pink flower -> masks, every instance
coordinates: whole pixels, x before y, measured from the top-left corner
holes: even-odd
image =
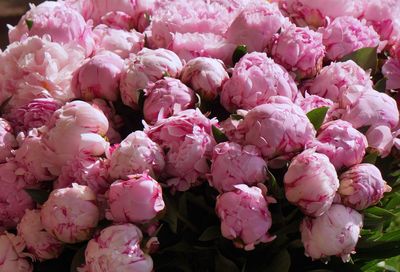
[[[378,203],[382,199],[385,192],[391,192],[391,187],[386,184],[382,177],[380,170],[375,165],[364,163],[352,167],[340,176],[340,186],[338,191],[341,197],[341,200],[343,204],[357,210],[362,210]]]
[[[208,100],[213,100],[217,97],[220,92],[225,81],[229,79],[229,76],[225,69],[223,62],[217,59],[210,58],[204,57],[199,57],[191,60],[184,66],[181,77],[182,82],[189,86],[200,95],[203,99]]]
[[[326,17],[333,19],[342,16],[351,16],[357,18],[363,14],[365,3],[367,1],[361,0],[328,0],[324,1],[304,0],[279,0],[280,7],[289,17],[289,18],[298,25],[303,26],[309,25],[309,26],[317,28],[317,27],[326,25]]]
[[[167,180],[167,184],[180,191],[187,191],[190,187],[200,184],[205,178],[205,174],[210,170],[206,159],[210,159],[213,148],[215,144],[213,137],[211,135],[211,129],[212,125],[216,124],[216,120],[207,118],[198,110],[186,110],[179,113],[166,119],[160,120],[153,126],[145,129],[145,133],[154,141],[160,145],[166,151],[166,167],[163,174]]]
[[[1,259],[0,268],[1,272],[32,272],[33,268],[32,264],[27,260],[27,254],[23,253],[24,247],[25,249],[25,244],[22,238],[18,237],[13,234],[5,232],[4,234],[0,235],[0,261]]]
[[[97,226],[99,218],[99,210],[95,203],[96,203],[96,196],[92,190],[88,187],[79,185],[74,183],[71,188],[57,189],[52,191],[47,201],[43,204],[41,212],[41,221],[44,229],[59,240],[66,243],[76,243],[84,241],[90,238],[95,227]]]
[[[18,236],[24,240],[26,244],[27,250],[40,260],[40,261],[54,259],[58,257],[61,253],[63,249],[62,243],[45,231],[42,225],[40,217],[40,210],[26,210],[25,214],[22,218],[20,222],[17,227],[18,232]]]
[[[283,16],[276,4],[267,2],[257,4],[249,5],[245,7],[232,23],[225,34],[230,42],[237,45],[246,45],[249,52],[258,51],[262,52],[266,48],[272,43],[274,34],[278,32],[282,28],[289,24],[288,19]]]
[[[331,60],[339,60],[343,57],[359,49],[369,47],[378,47],[380,44],[380,37],[375,31],[372,26],[367,26],[364,21],[360,21],[353,17],[347,16],[338,17],[332,21],[329,25],[324,28],[320,28],[319,31],[323,36],[323,43],[326,48],[326,56]]]
[[[108,200],[110,207],[108,216],[110,220],[121,223],[142,223],[150,221],[158,215],[165,207],[162,195],[162,190],[160,184],[145,172],[143,174],[129,175],[127,180],[118,180],[112,184],[108,193]]]
[[[329,66],[325,66],[315,78],[312,82],[310,87],[307,91],[311,94],[320,96],[331,100],[337,103],[344,91],[348,89],[350,86],[359,85],[367,87],[372,87],[372,82],[369,73],[366,72],[353,61],[350,60],[345,62],[332,62]]]
[[[248,112],[243,121],[239,126],[239,130],[244,133],[244,143],[257,146],[261,151],[264,157],[270,159],[280,156],[290,156],[291,153],[301,151],[304,147],[306,143],[314,139],[315,135],[315,130],[307,117],[301,108],[291,102],[288,98],[280,96],[275,96],[269,99],[267,103],[256,107]]]
[[[300,100],[297,104],[301,107],[304,112],[307,113],[315,109],[323,107],[329,107],[329,108],[333,107],[333,105],[334,103],[329,99],[324,98],[317,95],[310,95],[306,94],[305,98]]]
[[[322,63],[325,52],[325,48],[322,42],[322,35],[319,33],[311,30],[307,27],[302,28],[292,25],[285,29],[278,35],[273,43],[270,51],[273,59],[284,67],[289,71],[295,73],[298,78],[305,78],[314,77],[322,67]]]
[[[308,217],[304,218],[300,226],[302,240],[305,250],[305,255],[310,257],[314,260],[324,258],[335,255],[341,257],[344,262],[350,261],[350,254],[355,254],[355,247],[357,243],[363,223],[362,215],[351,208],[336,204],[333,204],[327,212],[321,216],[316,218]]]
[[[112,271],[129,272],[133,271],[142,272],[151,272],[153,269],[153,262],[150,256],[146,254],[141,250],[140,246],[143,236],[139,228],[131,224],[124,224],[122,225],[116,225],[108,227],[102,230],[98,236],[91,240],[89,242],[85,252],[86,267],[89,272],[106,271]]]
[[[238,144],[230,142],[226,142],[215,145],[212,158],[211,172],[209,176],[209,181],[210,185],[222,193],[223,192],[231,191],[235,190],[235,185],[246,184],[253,187],[259,183],[263,183],[267,178],[266,173],[266,169],[267,165],[261,156],[261,152],[254,146],[248,145],[243,147]]]
[[[244,140],[244,133],[238,129],[243,120],[243,118],[240,114],[239,121],[234,118],[230,117],[223,121],[219,123],[220,126],[226,137],[231,141],[237,143],[242,144]]]
[[[124,104],[138,110],[139,91],[148,87],[148,84],[163,78],[166,75],[173,77],[179,77],[181,71],[183,67],[182,63],[178,56],[174,52],[164,49],[160,49],[152,50],[145,48],[136,55],[133,56],[128,60],[127,65],[122,73],[120,87],[122,100]]]
[[[320,129],[316,140],[306,146],[311,147],[315,147],[317,152],[326,155],[338,171],[343,167],[349,167],[353,165],[361,163],[364,157],[366,148],[367,148],[368,144],[366,137],[360,132],[352,127],[350,123],[340,120],[336,120],[323,124]]]
[[[110,161],[110,166],[109,173],[112,178],[117,179],[124,179],[133,174],[140,174],[147,170],[148,170],[150,175],[154,177],[158,177],[164,169],[165,164],[163,151],[158,144],[154,142],[142,131],[135,131],[128,135],[112,153],[109,157]]]
[[[221,221],[221,231],[223,236],[228,239],[233,240],[236,246],[243,248],[246,250],[253,250],[256,244],[269,242],[276,238],[275,236],[271,236],[268,232],[272,224],[272,220],[271,215],[268,209],[268,204],[276,201],[272,198],[266,197],[264,192],[259,187],[249,187],[244,184],[239,185],[235,185],[235,191],[223,193],[217,197],[216,208],[216,212]]]
[[[13,132],[14,132],[8,121],[2,118],[0,118],[0,162],[3,163],[6,161],[7,157],[11,157],[12,155],[12,150],[16,148],[18,145]]]
[[[294,101],[299,94],[297,87],[294,81],[283,67],[277,64],[264,53],[253,52],[244,56],[234,67],[232,76],[223,86],[221,94],[221,103],[228,111],[232,112],[238,109],[242,109],[249,110],[259,105],[266,103],[269,97],[277,95],[287,97]]]
[[[369,148],[370,148],[379,154],[382,158],[387,157],[390,153],[393,146],[395,142],[396,135],[397,133],[396,132],[392,132],[390,127],[383,125],[378,125],[374,126],[374,125],[370,127],[366,133]]]
[[[358,128],[375,125],[385,125],[393,129],[399,124],[399,112],[397,106],[396,101],[387,94],[378,92],[369,87],[366,88],[361,86],[353,86],[343,93],[340,103],[341,108],[345,109],[345,110],[340,118],[352,124],[354,128]]]
[[[55,189],[60,189],[64,188],[69,187],[74,183],[81,185],[85,185],[89,187],[95,194],[103,194],[109,189],[111,182],[109,181],[108,168],[108,161],[103,159],[90,156],[84,154],[80,154],[62,166],[60,174],[53,187]]]
[[[329,159],[326,155],[317,153],[312,148],[301,153],[294,158],[290,164],[288,170],[284,176],[285,194],[289,202],[299,207],[303,213],[309,216],[320,216],[326,212],[330,207],[332,203],[339,185],[339,181],[336,172],[335,167],[330,163]]]
[[[189,108],[193,108],[196,100],[195,93],[178,79],[168,77],[159,80],[150,86],[146,91],[147,96],[144,102],[143,110],[144,118],[149,124],[153,124],[157,122],[157,120],[167,118]]]
[[[389,58],[384,64],[382,68],[382,74],[387,78],[386,85],[386,89],[400,89],[400,60],[398,59]]]
[[[136,30],[127,31],[119,29],[114,29],[109,27],[105,25],[98,25],[93,31],[95,36],[96,46],[96,52],[104,50],[110,51],[118,55],[124,59],[128,58],[130,53],[137,53],[143,49],[145,36],[141,33],[134,31]]]
[[[42,37],[45,35],[49,35],[52,41],[57,43],[66,44],[70,42],[76,42],[84,48],[86,49],[86,54],[90,55],[94,49],[95,44],[90,24],[87,24],[82,16],[75,10],[69,7],[62,2],[57,2],[47,1],[37,6],[32,5],[30,10],[26,14],[22,16],[16,27],[10,27],[9,36],[10,43],[17,41],[23,40],[30,36],[37,36]],[[33,22],[29,27],[27,21]]]
[[[90,59],[75,72],[72,80],[73,88],[76,97],[86,100],[91,100],[94,98],[103,98],[112,101],[116,101],[119,96],[119,81],[122,70],[124,66],[124,62],[121,57],[109,51],[101,51]]]
[[[0,164],[0,185],[2,189],[0,192],[0,231],[6,229],[15,228],[23,216],[26,209],[32,209],[35,205],[32,199],[24,190],[26,187],[31,181],[26,179],[25,174],[23,169],[19,168],[15,162],[11,161],[6,163]]]

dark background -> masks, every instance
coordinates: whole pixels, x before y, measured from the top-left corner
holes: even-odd
[[[0,48],[3,49],[7,46],[8,42],[8,31],[7,24],[14,25],[18,23],[19,19],[29,8],[29,3],[39,4],[45,0],[0,0]]]

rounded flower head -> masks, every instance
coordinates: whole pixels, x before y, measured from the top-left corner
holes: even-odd
[[[285,69],[281,66],[277,64],[264,53],[254,52],[243,56],[233,69],[233,75],[223,86],[221,94],[221,103],[228,111],[232,112],[238,109],[243,109],[248,110],[262,104],[266,103],[269,97],[278,95],[287,97],[294,102],[299,94],[297,87],[294,81]]]
[[[305,78],[314,77],[322,67],[322,63],[325,52],[325,48],[322,42],[322,35],[319,33],[311,30],[307,27],[302,28],[292,25],[284,30],[278,35],[271,48],[271,54],[274,60],[290,71],[294,72],[298,78]]]
[[[75,72],[73,79],[73,90],[76,97],[86,100],[91,100],[94,98],[103,98],[112,101],[116,101],[119,96],[119,81],[121,72],[124,66],[124,62],[122,58],[116,54],[109,51],[102,51],[90,59]]]
[[[182,82],[189,86],[200,95],[203,99],[208,100],[214,100],[220,92],[223,84],[229,79],[229,76],[225,69],[223,62],[217,59],[210,58],[204,57],[199,57],[191,60],[184,66],[181,77]]]
[[[189,108],[193,108],[196,100],[194,92],[179,80],[173,78],[168,77],[159,80],[150,86],[146,91],[147,96],[144,102],[143,110],[144,118],[149,124],[153,124],[157,122],[157,120],[167,118]]]
[[[62,243],[45,231],[42,225],[40,217],[40,210],[26,210],[25,214],[17,227],[18,235],[24,240],[26,244],[27,250],[40,260],[48,260],[57,258],[61,254],[63,247]]]
[[[10,42],[20,41],[30,36],[37,36],[41,37],[48,34],[53,42],[64,44],[71,42],[76,42],[87,50],[87,55],[91,54],[94,48],[95,44],[92,31],[91,30],[91,26],[86,23],[84,17],[75,10],[69,7],[62,2],[45,1],[45,2],[37,6],[31,4],[31,9],[23,16],[21,18],[17,26],[10,28],[9,35]]]
[[[257,51],[261,52],[271,44],[273,39],[273,35],[279,31],[284,26],[289,24],[288,19],[283,16],[277,5],[267,2],[257,4],[251,4],[245,7],[235,19],[230,26],[225,34],[231,43],[239,45],[246,45],[249,52]]]
[[[339,185],[339,181],[334,166],[330,163],[329,159],[326,155],[317,153],[312,149],[304,151],[293,159],[284,177],[285,192],[287,200],[295,205],[299,206],[303,213],[310,216],[320,216],[326,212],[330,207],[332,203]]]
[[[391,187],[386,184],[382,177],[380,170],[375,165],[364,163],[352,167],[340,176],[340,186],[338,191],[341,197],[341,202],[345,205],[358,210],[362,210],[378,203],[383,196],[385,192],[391,192]]]
[[[366,72],[353,61],[350,60],[345,62],[332,62],[329,66],[325,66],[315,78],[312,82],[310,87],[307,91],[311,94],[320,96],[331,100],[335,102],[339,102],[338,101],[345,90],[354,85],[359,85],[368,87],[372,87],[372,82],[370,78],[370,75]]]
[[[24,170],[19,168],[15,162],[11,161],[6,163],[0,164],[0,185],[2,189],[0,192],[0,231],[6,229],[15,228],[23,216],[26,209],[32,209],[35,205],[32,199],[24,190],[28,182],[24,175]]]
[[[389,127],[385,125],[378,125],[374,126],[374,125],[367,130],[366,135],[368,142],[368,144],[369,148],[376,152],[383,158],[389,155],[395,142],[396,137],[398,134],[398,132],[392,132],[390,127]]]
[[[332,21],[329,25],[324,28],[320,28],[319,31],[323,36],[323,43],[326,48],[326,56],[331,60],[338,60],[347,55],[359,49],[369,47],[378,47],[380,44],[380,37],[375,31],[372,26],[367,26],[364,22],[360,21],[353,17],[345,16],[343,17],[338,17]]]
[[[151,272],[153,269],[153,262],[150,256],[146,254],[141,250],[140,245],[143,235],[139,228],[131,224],[122,224],[108,227],[102,230],[98,236],[91,240],[89,242],[85,252],[86,268],[89,272],[108,271],[130,272],[134,271],[143,272]]]
[[[7,157],[11,157],[12,156],[12,152],[10,152],[18,146],[18,145],[13,132],[14,132],[13,129],[7,120],[0,118],[0,162],[3,163],[5,162]]]
[[[306,115],[301,108],[291,102],[288,98],[275,96],[269,99],[267,104],[260,105],[249,111],[238,128],[244,133],[244,143],[257,146],[261,151],[264,157],[270,159],[280,156],[287,156],[294,152],[302,150],[306,143],[314,139],[316,133],[312,125]]]
[[[339,170],[343,167],[349,167],[353,165],[361,163],[364,157],[366,148],[367,148],[368,144],[366,137],[360,132],[352,127],[350,123],[340,120],[336,120],[324,124],[320,129],[316,140],[309,144],[308,147],[316,147],[316,151],[329,157],[330,162],[334,165],[337,170]]]
[[[324,98],[317,95],[307,95],[306,93],[306,97],[303,99],[302,99],[297,103],[305,113],[307,113],[315,109],[323,107],[329,107],[329,108],[333,107],[334,103],[329,99]]]
[[[173,52],[162,48],[154,50],[145,48],[128,60],[127,65],[122,74],[120,86],[122,99],[125,104],[135,109],[138,109],[138,103],[140,91],[148,87],[148,83],[154,82],[162,78],[166,75],[173,77],[178,77],[183,67],[182,63],[178,56]]]
[[[163,171],[165,164],[163,151],[159,145],[151,140],[143,131],[135,131],[127,136],[115,149],[110,156],[110,164],[109,173],[112,178],[117,179],[124,179],[128,177],[128,175],[135,174],[140,174],[147,170],[148,170],[150,175],[157,178]]]
[[[99,210],[95,203],[96,201],[96,196],[89,187],[76,184],[72,184],[72,188],[57,189],[52,192],[47,200],[43,205],[41,212],[41,221],[45,230],[61,241],[67,243],[76,243],[84,241],[90,238],[95,227],[97,226],[99,218]]]
[[[386,85],[386,89],[400,89],[400,60],[398,59],[389,58],[384,64],[382,68],[382,74],[387,78]]]
[[[162,195],[162,190],[160,184],[145,172],[144,174],[130,175],[127,180],[118,180],[112,184],[108,193],[108,199],[110,210],[108,215],[110,220],[121,223],[142,223],[147,222],[156,217],[158,213],[162,211],[165,207]]]
[[[314,260],[336,255],[341,257],[344,262],[348,262],[350,259],[350,254],[355,253],[355,247],[357,243],[363,223],[362,220],[362,215],[350,208],[337,204],[333,204],[327,212],[321,216],[316,218],[308,217],[304,218],[300,226],[300,230],[303,244],[305,249],[305,255],[310,257]]]
[[[304,0],[279,0],[280,7],[297,25],[304,26],[310,25],[309,26],[317,28],[317,27],[326,25],[326,17],[333,19],[340,16],[351,16],[356,18],[362,15],[366,1],[362,0],[328,0],[324,1]]]
[[[5,272],[32,272],[33,268],[32,264],[26,259],[26,255],[23,251],[25,247],[25,244],[22,238],[6,232],[0,236],[0,261],[1,259],[0,267],[0,271]]]
[[[272,224],[272,220],[271,215],[268,209],[268,204],[276,201],[274,199],[266,197],[260,188],[256,187],[249,187],[244,184],[239,185],[235,185],[235,190],[231,192],[227,192],[222,194],[217,197],[216,208],[216,212],[221,221],[221,231],[223,236],[228,239],[235,241],[235,245],[246,250],[253,250],[255,245],[259,243],[265,243],[275,239],[275,236],[271,236],[268,232]]]
[[[246,184],[250,186],[262,183],[266,180],[266,170],[267,165],[261,156],[261,153],[257,147],[249,145],[243,147],[239,144],[228,142],[217,144],[214,148],[212,159],[211,171],[209,178],[210,185],[220,192],[225,192],[235,190],[235,185]]]

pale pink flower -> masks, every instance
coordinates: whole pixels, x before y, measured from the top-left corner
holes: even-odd
[[[6,119],[0,118],[0,163],[4,163],[8,157],[12,157],[12,150],[16,148],[17,148],[18,145],[16,139],[14,135],[14,131],[10,124]]]
[[[0,270],[3,272],[32,272],[33,268],[32,264],[27,260],[27,254],[23,253],[25,247],[25,243],[21,237],[18,237],[13,234],[5,232],[4,234],[0,235]]]
[[[384,64],[382,68],[382,73],[385,77],[387,79],[386,84],[386,89],[400,89],[400,60],[398,59],[389,58]]]

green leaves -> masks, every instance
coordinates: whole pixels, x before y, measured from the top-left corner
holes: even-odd
[[[365,70],[367,71],[367,70],[371,69],[371,75],[374,75],[376,71],[378,62],[377,49],[377,47],[371,48],[367,47],[369,48],[362,48],[351,53],[343,57],[341,60],[342,61],[352,60]]]
[[[213,125],[212,128],[212,130],[213,136],[216,142],[219,143],[228,141],[228,138],[226,136],[220,129]]]
[[[37,203],[41,205],[45,203],[46,202],[48,198],[50,193],[48,191],[36,189],[25,189],[26,193]]]
[[[25,22],[28,28],[28,30],[32,30],[31,29],[33,26],[33,21],[28,19],[26,19]]]
[[[70,272],[74,272],[79,271],[76,269],[85,263],[85,252],[87,245],[87,244],[83,246],[75,253],[75,254],[72,260],[71,266],[70,268]]]
[[[308,117],[310,121],[313,125],[316,131],[317,130],[321,127],[321,126],[329,109],[329,107],[321,107],[316,109],[315,109],[307,113],[307,117]]]
[[[234,66],[248,51],[247,50],[247,46],[245,45],[239,45],[235,50],[232,56],[232,62]]]
[[[384,92],[386,89],[386,85],[387,79],[385,78],[383,78],[381,79],[375,83],[374,87],[373,88],[378,91],[380,92]]]
[[[220,228],[219,226],[211,226],[204,231],[199,238],[199,241],[210,241],[218,239],[221,235]]]

